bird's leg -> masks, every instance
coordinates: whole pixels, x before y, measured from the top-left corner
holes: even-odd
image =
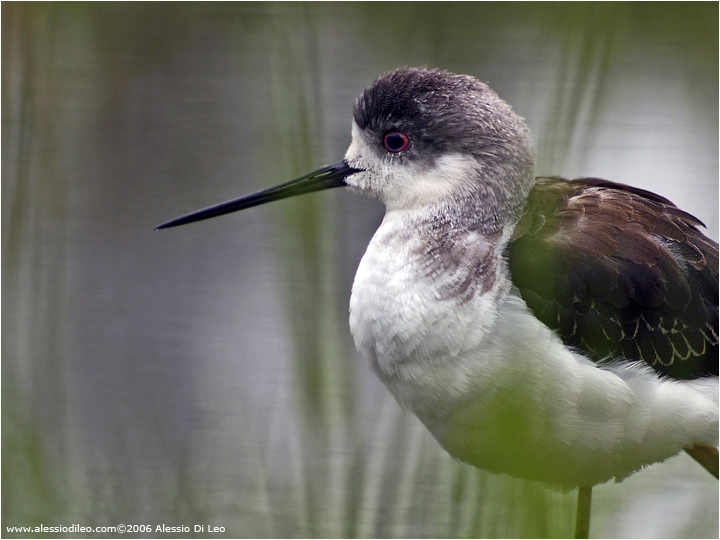
[[[578,495],[576,521],[575,533],[574,538],[579,539],[585,539],[589,538],[589,529],[591,510],[592,486],[580,486],[578,489]]]
[[[686,452],[716,478],[718,478],[719,460],[718,449],[712,446],[697,444],[685,449]]]

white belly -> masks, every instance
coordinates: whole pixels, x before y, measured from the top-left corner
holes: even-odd
[[[409,234],[401,219],[386,219],[376,234],[358,268],[350,303],[350,324],[357,348],[403,407],[414,412],[451,455],[483,469],[565,486],[593,485],[615,477],[620,479],[645,465],[671,456],[692,443],[718,444],[717,378],[683,382],[661,381],[650,369],[626,364],[600,368],[587,359],[567,349],[551,331],[534,318],[507,280],[502,264],[487,269],[495,273],[490,287],[464,288],[466,270],[447,268],[441,274],[419,257],[427,240]],[[467,252],[485,254],[493,247],[483,246]]]

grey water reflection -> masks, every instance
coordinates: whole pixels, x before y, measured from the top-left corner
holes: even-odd
[[[2,352],[3,526],[152,524],[153,529],[132,536],[192,537],[194,524],[205,526],[200,537],[549,537],[570,535],[574,497],[453,463],[415,420],[400,409],[357,357],[347,327],[347,303],[354,270],[382,214],[380,204],[339,190],[301,198],[175,230],[153,233],[153,226],[179,214],[274,184],[340,158],[349,142],[350,111],[355,98],[377,75],[400,65],[427,65],[473,74],[486,81],[527,119],[538,145],[538,173],[603,177],[659,192],[707,223],[710,236],[718,238],[718,6],[714,3],[2,3],[2,185],[3,307]],[[594,536],[718,538],[718,483],[683,455],[595,493]],[[190,527],[189,532],[155,530],[160,525]],[[224,533],[209,533],[209,525],[224,527]]]

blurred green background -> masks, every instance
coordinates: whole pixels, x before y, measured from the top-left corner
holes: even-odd
[[[538,146],[537,174],[602,177],[659,192],[708,223],[710,237],[718,238],[718,3],[64,3],[2,2],[2,536],[39,537],[7,532],[6,526],[151,524],[154,531],[124,537],[563,537],[572,533],[575,494],[474,470],[451,460],[411,414],[402,411],[356,355],[347,325],[347,306],[354,270],[384,211],[379,203],[340,190],[308,196],[179,229],[153,233],[153,226],[177,215],[280,182],[342,157],[348,145],[353,100],[380,74],[401,65],[426,65],[474,75],[488,83],[528,121]],[[618,484],[596,487],[591,534],[600,537],[718,537],[718,483],[683,454]],[[159,524],[191,527],[191,533],[154,533]],[[224,534],[208,534],[208,525],[225,527]],[[192,534],[194,524],[204,524],[206,533]]]

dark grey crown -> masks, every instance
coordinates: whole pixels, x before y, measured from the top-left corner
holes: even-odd
[[[400,68],[379,78],[364,93],[355,105],[354,120],[361,129],[382,132],[392,129],[405,130],[416,145],[442,152],[451,151],[476,154],[500,145],[519,146],[530,146],[527,129],[521,118],[485,84],[470,76],[454,74],[446,71],[417,68]]]

